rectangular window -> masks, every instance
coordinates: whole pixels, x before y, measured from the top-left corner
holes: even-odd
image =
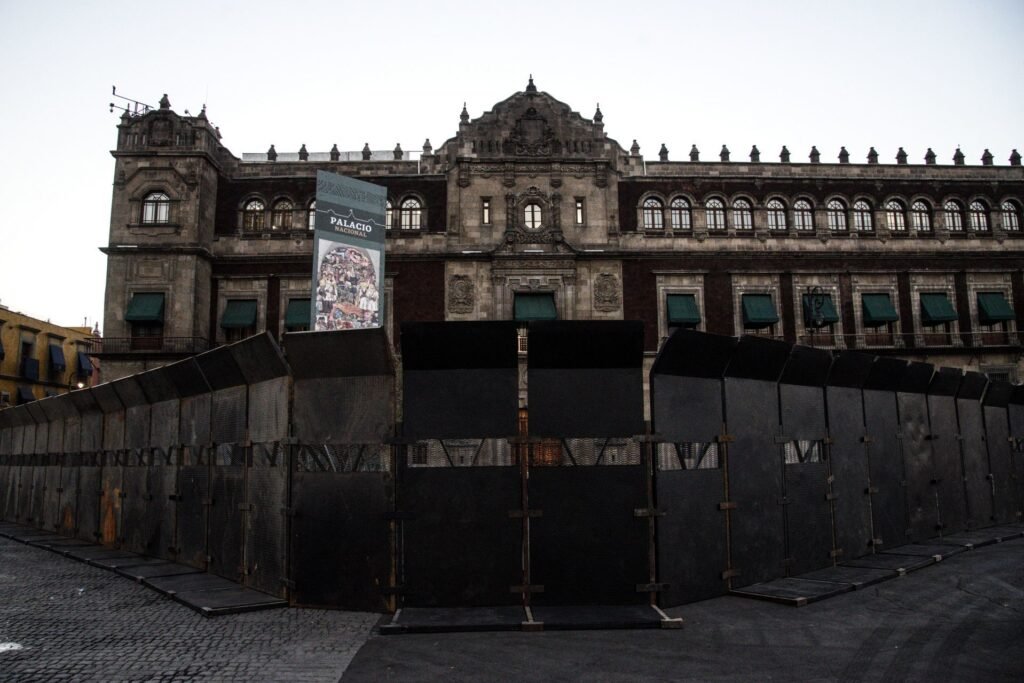
[[[286,311],[284,326],[286,331],[291,332],[308,331],[310,326],[311,302],[309,298],[302,299],[290,299]]]
[[[553,293],[514,293],[514,320],[521,322],[544,320],[557,320],[558,316]]]
[[[695,294],[668,294],[666,302],[667,324],[669,336],[678,328],[695,329],[702,321]]]
[[[226,341],[230,342],[239,341],[255,334],[257,318],[257,301],[253,299],[227,300],[220,326],[224,330]]]
[[[577,197],[575,200],[575,225],[583,225],[585,221],[584,199]]]
[[[742,315],[744,329],[760,329],[769,328],[779,322],[779,317],[770,294],[742,294]]]
[[[141,292],[133,294],[125,313],[125,321],[131,325],[131,340],[130,344],[132,350],[159,350],[162,346],[165,298],[163,293],[152,293]]]
[[[491,201],[489,197],[486,197],[482,198],[481,209],[481,223],[484,225],[491,225]]]

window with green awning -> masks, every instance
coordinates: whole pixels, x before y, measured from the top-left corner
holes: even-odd
[[[162,324],[164,320],[164,293],[135,293],[130,301],[125,314],[125,321],[135,323],[155,323]]]
[[[978,292],[977,298],[979,318],[979,322],[984,325],[996,324],[1001,322],[1015,320],[1016,316],[1014,311],[1007,300],[1003,292]]]
[[[696,327],[702,321],[695,294],[667,294],[667,315],[669,327]]]
[[[830,294],[803,294],[802,299],[802,304],[805,326],[819,328],[829,326],[839,322],[839,317]]]
[[[899,320],[899,316],[894,307],[891,299],[889,293],[862,294],[863,320],[865,327],[878,327]]]
[[[922,320],[922,325],[927,326],[934,326],[958,320],[958,316],[946,294],[933,292],[931,293],[922,293],[920,297]]]
[[[287,330],[297,331],[310,329],[311,301],[307,297],[306,299],[290,299],[286,311],[284,325]]]
[[[514,320],[520,322],[547,320],[558,320],[553,293],[516,293],[514,300]]]
[[[742,294],[742,307],[743,323],[745,328],[759,329],[771,326],[780,320],[770,294]]]
[[[255,327],[257,316],[257,300],[228,300],[224,312],[221,319],[221,327],[225,329],[239,329]]]

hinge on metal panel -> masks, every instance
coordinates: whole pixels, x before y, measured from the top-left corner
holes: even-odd
[[[715,437],[715,441],[718,443],[731,443],[735,441],[735,437],[730,434],[720,434]]]
[[[865,435],[860,438],[860,442],[868,444],[873,442],[873,438],[869,435]]]
[[[176,494],[169,494],[167,499],[175,502],[179,502],[183,500],[183,496],[178,493],[174,493]]]
[[[829,556],[834,559],[839,557],[844,554],[844,550],[840,548],[830,550]]]
[[[985,478],[991,481],[992,480],[994,479],[994,475],[992,473],[988,473]]]
[[[826,444],[831,445],[835,443],[834,440],[830,435],[822,440],[822,442]]]
[[[826,483],[830,484],[834,483],[835,479],[835,475],[830,475],[826,477]]]
[[[202,500],[201,504],[204,506],[212,506],[216,503],[214,499],[207,498]]]
[[[869,540],[868,544],[871,546],[875,547],[882,546],[883,544],[883,539],[881,538],[874,538]]]
[[[833,501],[839,499],[840,495],[837,493],[827,493],[824,498],[828,501]]]
[[[795,563],[795,558],[789,557],[782,559],[781,563],[783,566],[787,566],[787,567]]]
[[[880,492],[879,491],[878,487],[871,486],[865,489],[865,494],[868,495],[876,495]]]
[[[656,509],[650,508],[635,508],[632,515],[636,518],[657,517],[665,516],[665,513]]]
[[[720,577],[724,580],[737,577],[741,575],[740,571],[736,569],[727,569],[722,571]]]
[[[56,490],[57,493],[62,494],[64,491],[63,487],[58,487]]]
[[[927,434],[929,435],[925,435],[924,440],[927,441],[936,441],[940,439],[940,435],[936,434]]]
[[[644,584],[636,584],[636,592],[640,593],[659,592],[668,590],[670,584],[664,583],[648,583]]]
[[[946,528],[946,525],[940,522],[934,525],[935,530],[941,530]]]
[[[238,504],[237,507],[238,511],[245,512],[252,512],[255,508],[253,504]]]
[[[508,510],[508,518],[513,519],[522,519],[524,516],[523,510],[519,509]],[[526,512],[525,516],[531,518],[539,518],[543,517],[543,510],[539,509],[531,509]]]
[[[540,584],[531,584],[529,585],[513,585],[509,587],[509,593],[544,593],[544,585]]]
[[[416,519],[415,515],[406,511],[391,511],[383,513],[383,519],[387,521],[398,520],[411,520]]]
[[[718,508],[720,511],[733,510],[737,509],[737,503],[732,501],[725,501],[718,504]]]
[[[939,478],[932,478],[929,483],[933,485],[937,485],[943,481]]]
[[[790,502],[787,496],[779,496],[777,499],[777,504],[782,505],[788,505]]]

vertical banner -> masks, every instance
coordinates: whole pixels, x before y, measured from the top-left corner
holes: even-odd
[[[362,181],[323,171],[318,171],[315,216],[312,311],[313,331],[377,328],[383,325],[384,257],[386,188]]]

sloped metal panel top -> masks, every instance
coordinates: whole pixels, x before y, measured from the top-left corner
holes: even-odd
[[[997,381],[993,381],[988,384],[983,403],[987,406],[1000,407],[1006,407],[1014,397],[1015,387],[1007,382]],[[1024,400],[1016,399],[1014,403],[1024,403]]]
[[[725,373],[726,377],[742,378],[773,382],[777,382],[782,373],[791,353],[792,345],[786,342],[753,336],[742,336],[739,341]]]
[[[651,375],[669,375],[708,378],[722,378],[738,342],[737,338],[689,330],[680,329],[670,336],[659,352],[651,369]]]
[[[25,409],[27,410],[33,421],[37,424],[45,423],[49,421],[39,404],[42,401],[35,401],[24,405]]]
[[[910,362],[899,384],[898,391],[905,393],[918,393],[923,394],[928,392],[935,369],[932,364],[921,362]]]
[[[965,372],[958,391],[957,397],[962,399],[973,400],[980,400],[984,394],[988,381],[987,377],[979,372]]]
[[[959,369],[954,368],[940,367],[936,371],[932,378],[928,391],[929,395],[948,396],[955,396],[959,389],[963,376],[963,372]]]
[[[287,375],[289,371],[281,349],[267,332],[259,335],[245,339],[228,347],[247,383],[252,384]]]
[[[395,374],[395,364],[385,330],[381,328],[322,332],[302,332],[285,334],[283,340],[287,362],[296,380],[302,379],[351,376],[379,376]]]
[[[1024,405],[1024,385],[1011,386],[1012,393],[1008,402],[1017,405]]]
[[[15,407],[6,409],[5,409],[4,413],[7,413],[13,427],[14,426],[34,425],[35,422],[25,405]]]
[[[846,351],[836,353],[835,352],[827,381],[828,386],[856,388],[862,388],[869,376],[873,365],[876,361],[876,356],[858,352]]]
[[[121,410],[124,408],[118,395],[110,383],[104,383],[94,387],[90,390],[93,394],[102,412],[106,414]]]
[[[210,392],[210,386],[194,358],[189,358],[169,365],[164,368],[180,397],[184,398]]]
[[[780,382],[786,384],[808,386],[824,386],[828,377],[832,359],[831,353],[825,350],[795,344],[792,348],[789,359],[783,370]]]
[[[69,394],[70,399],[79,413],[83,414],[100,410],[100,408],[95,396],[91,390],[79,390],[74,391]]]
[[[13,408],[8,408],[6,409],[0,409],[0,429],[14,426],[15,424],[13,420]]]
[[[229,347],[224,346],[198,355],[194,357],[207,382],[213,390],[220,390],[245,384],[245,378],[234,357]]]
[[[58,396],[44,399],[38,403],[47,417],[50,422],[76,416],[78,412],[73,403],[70,394],[63,394]]]
[[[528,364],[530,369],[641,368],[643,363],[643,323],[639,321],[538,321],[529,324]]]
[[[404,323],[401,329],[402,362],[404,370],[496,369],[501,368],[516,368],[518,363],[517,340],[517,324],[511,321]]]
[[[166,366],[141,373],[135,376],[149,403],[157,403],[178,398],[178,393]]]
[[[118,396],[125,407],[134,407],[144,405],[148,403],[147,398],[142,388],[135,375],[114,381],[112,384]]]
[[[896,391],[899,387],[902,380],[907,371],[907,361],[894,358],[878,357],[871,367],[865,380],[862,388],[866,390]]]

